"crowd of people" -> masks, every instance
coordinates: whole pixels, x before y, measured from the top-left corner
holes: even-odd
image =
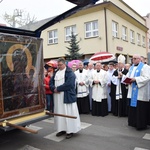
[[[46,94],[46,109],[55,113],[76,116],[78,119],[74,119],[59,117],[54,117],[55,125],[57,132],[56,136],[60,136],[66,134],[66,138],[71,138],[73,134],[81,130],[80,123],[80,118],[79,114],[90,114],[94,116],[100,116],[104,117],[111,113],[115,116],[124,117],[128,117],[128,125],[134,127],[138,130],[146,129],[149,124],[150,126],[150,66],[145,63],[145,59],[141,55],[135,54],[132,59],[132,64],[125,64],[125,58],[123,55],[119,55],[117,63],[111,62],[110,61],[108,65],[104,65],[97,61],[95,65],[91,62],[87,64],[89,65],[85,68],[82,61],[77,64],[73,64],[71,69],[67,66],[63,58],[58,59],[58,65],[57,69],[52,66],[48,66],[46,69],[47,73],[45,76],[44,82]]]

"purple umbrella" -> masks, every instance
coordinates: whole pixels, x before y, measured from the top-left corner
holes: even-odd
[[[80,61],[81,62],[80,60],[73,60],[69,62],[68,63],[68,67],[72,68],[72,66],[74,63],[77,67],[78,69],[78,65]]]

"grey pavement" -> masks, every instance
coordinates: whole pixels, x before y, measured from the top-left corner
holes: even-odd
[[[0,135],[0,150],[150,150],[150,127],[146,130],[138,131],[134,128],[127,125],[127,117],[115,117],[110,114],[105,117],[97,117],[89,115],[80,115],[82,124],[81,123],[82,129],[79,133],[75,134],[71,139],[66,139],[65,136],[59,137],[55,137],[56,133],[54,129],[54,123],[53,117],[36,123],[29,126],[29,128],[33,129],[38,130],[38,134],[34,134],[23,132],[24,131],[15,130],[1,134]]]

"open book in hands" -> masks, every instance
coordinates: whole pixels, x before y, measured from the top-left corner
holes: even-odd
[[[123,82],[127,84],[131,84],[132,83],[132,79],[127,77]]]

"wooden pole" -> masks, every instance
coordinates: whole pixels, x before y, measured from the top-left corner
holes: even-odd
[[[12,124],[8,122],[6,122],[6,125],[9,126],[13,127],[17,129],[18,129],[32,133],[37,134],[39,132],[28,128],[27,128],[13,124]]]
[[[49,115],[57,116],[69,118],[76,119],[77,117],[76,116],[72,116],[61,114],[54,113],[47,111],[46,110],[46,114]]]

